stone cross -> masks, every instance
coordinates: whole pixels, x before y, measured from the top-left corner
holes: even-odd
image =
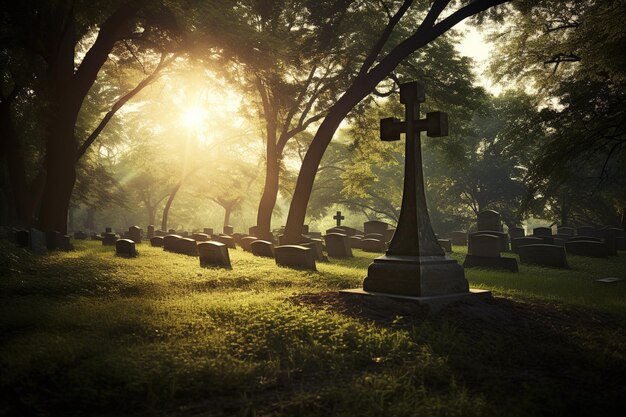
[[[423,87],[416,82],[411,82],[400,85],[400,101],[405,107],[405,121],[401,121],[395,118],[386,118],[380,120],[380,138],[384,141],[393,141],[400,140],[401,133],[405,133],[406,141],[404,184],[401,210],[396,230],[390,244],[386,255],[413,256],[440,256],[445,254],[439,245],[433,231],[429,217],[425,198],[420,132],[425,131],[428,137],[439,137],[448,135],[448,118],[445,112],[431,112],[427,114],[425,119],[420,119],[420,103],[425,102],[425,93]]]
[[[337,227],[341,226],[341,221],[345,219],[345,218],[346,217],[342,216],[341,211],[337,211],[335,216],[333,216],[333,219],[335,219],[337,223]]]

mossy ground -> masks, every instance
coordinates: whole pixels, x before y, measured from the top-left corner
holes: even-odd
[[[277,267],[273,261],[231,249],[232,270],[199,268],[198,259],[139,244],[139,257],[132,259],[115,257],[113,248],[94,242],[76,242],[76,251],[38,256],[0,241],[0,415],[223,415],[464,416],[621,415],[626,404],[626,282],[609,285],[596,284],[593,279],[609,276],[626,277],[626,252],[606,260],[569,257],[570,271],[520,265],[520,272],[465,270],[471,286],[493,290],[493,300],[475,305],[459,304],[430,315],[413,303],[339,295],[336,290],[360,286],[374,255],[355,250],[355,259],[319,263],[316,274]],[[462,261],[461,247],[453,256]]]

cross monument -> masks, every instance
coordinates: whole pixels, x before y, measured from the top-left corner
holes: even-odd
[[[429,137],[440,137],[448,135],[448,121],[447,114],[442,112],[432,112],[427,114],[425,119],[420,119],[420,104],[425,101],[424,88],[415,81],[400,85],[400,101],[405,107],[405,122],[394,118],[388,118],[380,120],[380,136],[382,141],[393,141],[400,140],[400,134],[405,133],[406,141],[404,183],[401,210],[396,230],[385,255],[375,259],[369,267],[363,286],[363,291],[418,297],[424,297],[468,293],[469,286],[464,274],[464,269],[453,259],[447,256],[439,245],[432,228],[425,199],[420,132],[425,131]]]
[[[342,216],[341,211],[337,211],[335,216],[333,216],[333,219],[335,219],[337,224],[337,227],[341,226],[341,221],[345,219],[345,218],[346,217]]]

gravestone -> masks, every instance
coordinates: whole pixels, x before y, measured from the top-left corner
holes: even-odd
[[[568,238],[568,242],[582,241],[589,241],[601,243],[604,243],[603,239],[599,238],[600,237],[582,236],[574,236],[569,239]]]
[[[155,232],[155,236],[158,236],[163,237],[167,235],[168,233],[168,232],[161,230],[156,230]]]
[[[363,238],[362,236],[358,236],[354,235],[356,236],[348,236],[347,241],[351,248],[358,249],[362,249],[361,242]]]
[[[517,252],[518,251],[520,246],[534,244],[543,244],[544,242],[542,238],[536,237],[529,236],[525,237],[512,239],[511,246],[513,252]]]
[[[448,237],[451,241],[453,245],[462,246],[466,246],[468,242],[467,239],[467,233],[462,231],[453,231],[448,234]]]
[[[383,238],[385,242],[390,242],[392,239],[396,229],[394,228],[388,228],[383,235]]]
[[[198,256],[197,245],[196,241],[190,238],[183,237],[174,242],[175,252],[191,256]]]
[[[87,235],[85,232],[81,231],[75,231],[74,234],[74,239],[77,240],[85,240],[87,239]]]
[[[503,252],[509,251],[509,247],[508,236],[506,233],[497,231],[481,231],[479,232],[473,232],[468,235],[468,252],[471,252],[471,247],[472,241],[471,237],[474,235],[484,234],[488,234],[499,237],[500,247],[500,251]]]
[[[345,233],[345,229],[342,227],[332,227],[334,228],[327,229],[325,233],[328,234],[334,233],[345,234],[347,235],[347,233]]]
[[[28,247],[29,245],[29,231],[27,230],[16,230],[14,233],[14,237],[16,245],[20,247]]]
[[[371,234],[367,234],[362,238],[367,239],[375,239],[385,243],[385,240],[384,235],[377,233],[369,233]]]
[[[569,227],[562,226],[557,228],[557,234],[561,235],[565,235],[574,236],[576,233],[576,229]]]
[[[204,228],[203,231],[203,233],[209,235],[209,236],[213,235],[214,231],[213,232],[213,228]]]
[[[56,245],[57,249],[63,251],[69,251],[73,250],[73,247],[70,242],[70,235],[58,234],[57,236],[57,240]]]
[[[452,248],[452,244],[451,240],[447,239],[438,239],[438,241],[439,245],[443,248],[446,253],[451,253],[453,252]]]
[[[422,165],[420,132],[424,130],[429,137],[448,136],[447,114],[440,112],[432,112],[427,114],[425,119],[420,119],[420,103],[425,102],[425,93],[423,88],[415,82],[400,85],[400,101],[405,105],[405,121],[393,118],[381,119],[380,124],[380,138],[384,141],[400,140],[401,133],[405,133],[405,168],[402,204],[396,230],[384,256],[376,258],[368,268],[368,274],[363,283],[363,290],[367,293],[379,293],[415,297],[426,303],[440,303],[450,300],[450,294],[470,295],[469,286],[462,267],[453,259],[447,256],[437,242],[429,217],[424,190],[424,181]],[[384,234],[388,227],[385,222],[372,221],[364,223],[365,234],[377,233]],[[362,245],[368,240],[364,238]]]
[[[322,233],[320,232],[316,232],[310,231],[308,235],[309,235],[309,237],[318,239],[322,239]]]
[[[222,243],[213,241],[204,241],[197,244],[197,251],[199,255],[200,265],[201,267],[214,266],[218,266],[227,268],[231,268],[231,264],[227,245]]]
[[[569,268],[566,258],[566,252],[564,247],[554,245],[542,244],[532,244],[530,245],[524,245],[518,248],[518,251],[521,263],[528,264],[533,264],[543,266],[562,268]]]
[[[256,240],[252,242],[251,241],[250,246],[251,252],[256,256],[274,258],[274,247],[272,242],[261,240]]]
[[[340,258],[353,257],[350,245],[347,239],[348,235],[337,233],[330,233],[324,237],[327,252],[330,257],[338,257]]]
[[[112,233],[112,228],[110,227],[106,227],[105,229],[105,233]]]
[[[175,229],[169,229],[168,232],[168,234],[176,235],[177,233]]]
[[[609,251],[607,247],[603,242],[599,242],[587,240],[577,240],[573,241],[571,240],[565,243],[565,248],[568,254],[589,257],[593,257],[604,258],[609,256]]]
[[[57,249],[57,243],[59,239],[60,232],[54,231],[45,231],[46,246],[49,251],[51,251]]]
[[[345,219],[345,218],[346,217],[342,216],[341,211],[337,211],[335,216],[332,218],[336,220],[336,225],[337,227],[341,226],[341,221]]]
[[[27,236],[27,240],[29,240],[30,248],[33,252],[40,254],[45,253],[47,249],[46,242],[46,238],[45,233],[35,228],[31,228]]]
[[[277,265],[286,267],[316,271],[315,258],[313,249],[298,245],[285,245],[281,246],[274,247],[275,260]]]
[[[128,231],[128,238],[138,244],[141,243],[142,239],[142,230],[140,227],[136,226],[131,226]]]
[[[576,234],[579,236],[600,237],[597,234],[596,228],[592,226],[584,226],[576,229]]]
[[[389,225],[385,222],[380,221],[376,220],[372,220],[370,221],[364,222],[364,234],[366,235],[374,233],[376,233],[384,236],[386,230],[388,229]]]
[[[552,235],[552,229],[548,227],[537,227],[533,229],[533,236],[538,237],[542,237],[546,236],[551,237]]]
[[[303,243],[299,245],[302,246],[309,248],[313,250],[314,257],[316,261],[328,262],[328,258],[324,255],[323,251],[323,247],[322,240],[321,240],[316,239],[312,240],[308,243]]]
[[[184,238],[189,238],[189,232],[187,231],[181,231],[177,233],[179,234],[179,235]]]
[[[135,241],[131,239],[118,239],[116,242],[116,255],[123,257],[135,257],[137,254],[135,245]]]
[[[148,225],[147,228],[147,238],[148,240],[153,239],[151,238],[155,236],[155,229],[154,225]]]
[[[223,228],[223,234],[228,235],[232,235],[234,233],[234,229],[233,227],[229,225],[225,225]]]
[[[381,253],[387,251],[387,244],[383,241],[379,239],[375,238],[363,238],[361,241],[361,249],[366,252],[376,252]]]
[[[246,236],[241,239],[240,244],[241,247],[244,251],[251,252],[251,243],[257,240],[260,240],[256,237],[252,236]]]
[[[501,249],[501,241],[500,237],[492,234],[484,233],[476,233],[470,235],[469,252],[466,256],[463,266],[465,268],[479,267],[480,268],[491,268],[506,269],[516,273],[518,270],[517,259],[511,258],[501,257],[500,253]]]
[[[113,233],[109,232],[105,233],[103,237],[102,244],[104,246],[112,246],[116,244],[117,239],[117,235]]]
[[[182,236],[174,234],[169,234],[163,237],[163,247],[165,251],[176,252],[176,242],[181,239],[182,239]]]
[[[154,247],[163,247],[164,243],[164,237],[162,236],[153,236],[150,240],[151,246]]]
[[[484,210],[479,212],[477,216],[477,231],[495,231],[502,232],[502,227],[500,214],[496,211],[492,210]]]
[[[204,233],[193,233],[191,237],[193,239],[198,242],[203,242],[208,241],[210,240],[210,236]]]
[[[240,244],[241,239],[247,235],[240,233],[233,233],[231,236],[235,242],[236,244]]]
[[[234,239],[230,236],[224,235],[220,235],[216,236],[213,236],[212,240],[215,241],[225,244],[228,248],[235,249],[236,249],[236,243]]]

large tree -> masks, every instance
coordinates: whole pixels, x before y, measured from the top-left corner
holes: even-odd
[[[328,111],[317,131],[303,162],[299,175],[289,211],[284,238],[286,243],[299,243],[308,203],[317,170],[324,153],[340,124],[354,107],[365,98],[408,57],[442,35],[464,19],[506,2],[506,0],[482,0],[453,2],[449,0],[436,0],[432,2],[416,2],[412,0],[405,0],[400,3],[383,3],[387,9],[388,22],[373,43],[369,45],[369,52],[361,55],[359,69],[339,98]],[[416,27],[406,36],[393,36],[401,21],[400,27]],[[421,19],[421,23],[413,25],[415,19]],[[347,7],[360,7],[356,3]]]
[[[40,229],[67,231],[67,213],[76,177],[76,166],[81,157],[120,107],[154,79],[165,62],[153,59],[164,54],[172,38],[170,29],[176,27],[172,14],[159,2],[134,1],[92,2],[56,0],[47,2],[33,1],[10,2],[3,6],[2,21],[2,98],[2,117],[3,153],[7,159],[7,168],[18,217],[24,223],[32,223],[35,216]],[[117,95],[91,134],[81,135],[82,131],[77,125],[83,104],[89,94],[98,94],[110,87],[97,84],[101,69],[113,58],[120,66],[131,60],[139,60],[149,55],[154,63],[146,78],[133,88]],[[42,162],[29,184],[27,176],[29,161],[25,160],[24,144],[28,142],[21,132],[20,126],[37,121],[39,138],[37,156]],[[24,108],[34,108],[38,117],[27,119]]]

